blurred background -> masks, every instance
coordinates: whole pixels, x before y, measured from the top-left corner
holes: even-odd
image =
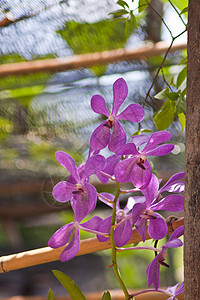
[[[102,121],[103,117],[94,113],[89,106],[92,95],[101,94],[106,100],[109,110],[112,105],[112,86],[115,80],[122,76],[126,81],[130,91],[122,109],[132,102],[143,105],[145,97],[164,55],[144,58],[139,60],[114,62],[109,64],[52,73],[44,72],[22,75],[0,76],[0,256],[46,246],[50,237],[60,226],[73,220],[73,215],[69,206],[55,201],[51,194],[54,184],[70,175],[56,162],[54,151],[62,150],[70,154],[78,165],[87,158],[91,133]],[[149,42],[154,43],[161,41],[170,42],[170,36],[162,22],[160,16],[164,18],[175,35],[181,32],[181,21],[167,1],[152,0],[151,3],[160,14],[149,8],[141,14],[135,11],[136,24],[130,23],[127,30],[126,22],[116,22],[109,13],[119,8],[115,1],[104,0],[100,1],[92,0],[48,0],[44,1],[38,0],[2,0],[0,4],[0,69],[3,64],[8,64],[65,57],[74,55],[98,52],[122,48],[129,49],[143,47]],[[56,295],[66,293],[50,271],[57,268],[73,278],[84,292],[118,288],[112,270],[105,267],[111,264],[110,251],[99,253],[78,257],[67,263],[56,262],[11,272],[7,274],[0,274],[0,297],[7,297],[22,295],[47,295],[49,285]],[[173,135],[174,151],[165,157],[151,159],[153,165],[164,182],[173,174],[184,169],[184,133],[176,117],[168,129]],[[141,252],[119,254],[119,263],[128,288],[142,288],[147,286],[145,271],[147,265],[153,258],[153,253]],[[149,100],[145,107],[145,116],[141,127],[156,131],[153,116],[163,104],[162,100],[157,100],[152,97],[166,86],[162,73],[156,81]],[[181,249],[178,249],[173,257],[169,251],[170,270],[161,269],[161,285],[172,284],[182,280],[182,268]],[[187,53],[183,50],[169,54],[163,69],[166,79],[177,76],[180,71],[179,63]],[[102,187],[95,177],[93,182],[98,191],[114,191],[115,187],[112,183]],[[138,124],[123,123],[129,137],[138,130]],[[106,216],[107,212],[103,204],[97,203],[97,215]],[[184,1],[177,1],[180,10],[186,6]],[[186,42],[185,34],[176,42]],[[87,238],[92,236],[83,232],[82,238]],[[102,152],[106,157],[107,151]]]

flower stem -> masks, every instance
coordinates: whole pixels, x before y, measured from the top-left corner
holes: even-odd
[[[130,296],[124,283],[122,279],[118,268],[117,261],[116,252],[116,248],[114,238],[114,229],[116,229],[112,226],[111,227],[110,236],[112,248],[112,263],[115,274],[122,289],[125,295],[126,300],[130,299]],[[120,194],[120,187],[118,181],[117,184],[117,189],[113,205],[112,220],[112,225],[116,225],[115,224],[116,210],[116,206],[117,200]]]

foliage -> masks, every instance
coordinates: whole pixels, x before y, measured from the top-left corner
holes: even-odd
[[[134,28],[133,24],[126,38],[124,34],[125,30],[125,23],[119,23],[111,22],[108,20],[104,20],[96,23],[79,23],[72,21],[66,22],[64,29],[57,31],[70,47],[73,50],[74,54],[84,54],[96,52],[101,52],[105,50],[110,50],[114,49],[123,48],[127,40]],[[104,74],[106,67],[101,65],[90,68],[98,77]]]

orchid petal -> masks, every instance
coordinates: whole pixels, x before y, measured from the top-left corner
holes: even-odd
[[[132,226],[130,220],[126,220],[117,227],[114,232],[114,236],[115,244],[117,247],[121,247],[127,244],[130,239],[132,235]]]
[[[180,285],[176,291],[175,295],[177,296],[178,295],[184,292],[184,280]]]
[[[112,115],[115,116],[117,115],[118,111],[122,104],[125,100],[128,94],[128,88],[126,83],[124,79],[123,78],[119,78],[118,81],[117,79],[113,85],[113,104]]]
[[[132,221],[134,225],[138,220],[141,214],[143,214],[143,212],[144,212],[146,208],[146,204],[144,203],[137,203],[133,206],[132,213]]]
[[[100,217],[96,216],[94,217],[88,221],[84,223],[81,224],[81,226],[86,228],[88,229],[95,230],[95,232],[98,228],[102,220]]]
[[[137,149],[134,143],[128,143],[124,145],[117,149],[116,154],[121,155],[140,155],[140,154]]]
[[[107,109],[106,103],[104,99],[101,95],[94,95],[91,100],[91,107],[92,109],[95,113],[102,114],[108,117],[110,115]]]
[[[179,173],[178,173],[172,176],[167,182],[160,190],[160,194],[163,191],[174,192],[176,193],[180,192],[184,192],[184,187],[185,185],[183,181],[180,181],[180,179],[184,179],[185,175],[185,172],[181,172]]]
[[[124,212],[127,213],[132,210],[133,206],[138,202],[135,202],[139,199],[136,198],[140,197],[139,198],[143,198],[144,201],[143,202],[145,201],[144,197],[137,196],[135,197],[129,197],[127,201],[126,206],[124,208]],[[138,201],[141,201],[142,203],[141,199]]]
[[[60,164],[61,165],[67,169],[78,183],[79,180],[79,177],[77,171],[76,165],[72,157],[68,154],[62,151],[57,151],[55,154],[57,160]]]
[[[86,183],[85,182],[85,187],[87,195],[87,204],[86,204],[88,207],[88,213],[89,213],[95,209],[97,200],[97,194],[96,189],[93,185]]]
[[[110,232],[111,224],[112,220],[112,216],[109,216],[109,217],[103,220],[100,224],[98,228],[99,233],[100,232],[109,234]],[[110,237],[105,237],[101,235],[97,235],[97,239],[101,242],[104,242],[108,240],[109,238]]]
[[[141,189],[141,191],[145,197],[146,199],[147,205],[150,205],[154,199],[158,191],[159,183],[158,178],[153,174],[152,173],[151,179],[149,183],[145,188]]]
[[[91,137],[90,142],[92,149],[96,150],[100,150],[106,147],[108,144],[110,137],[110,129],[108,127],[104,126],[106,123],[106,121],[105,121],[99,125],[94,131]]]
[[[118,148],[126,143],[126,133],[122,126],[121,125],[118,120],[114,120],[113,129],[113,131],[110,138],[108,145],[108,149],[112,152],[116,152],[116,151]]]
[[[184,225],[183,225],[179,227],[172,233],[172,234],[169,239],[168,242],[174,239],[176,239],[183,235],[184,233]]]
[[[184,209],[184,196],[176,194],[172,194],[167,196],[159,202],[151,207],[151,208],[153,211],[158,210],[165,210],[174,212],[183,211]]]
[[[158,146],[152,150],[146,152],[146,156],[161,156],[169,154],[174,148],[174,145],[172,144],[165,144]]]
[[[57,183],[54,187],[52,192],[53,196],[56,200],[57,201],[62,202],[66,202],[71,200],[74,196],[72,192],[76,190],[76,187],[72,184],[65,181],[60,181],[62,182]]]
[[[144,135],[140,134],[142,135],[136,135],[131,138],[131,142],[135,144],[137,148],[138,147],[139,147],[145,143],[147,143],[149,141],[150,137],[148,135]]]
[[[111,203],[107,201],[103,198],[104,197],[108,199],[109,201],[114,202],[115,196],[109,193],[103,192],[98,195],[99,200],[112,208],[113,207],[113,203]],[[104,196],[102,197],[100,196]]]
[[[148,278],[148,288],[152,283],[154,287],[157,290],[159,287],[159,279],[160,265],[158,261],[159,257],[159,255],[158,254],[148,266],[146,271]]]
[[[122,161],[118,163],[116,167],[115,168],[114,173],[115,177],[118,182],[130,182],[131,178],[131,174],[133,169],[133,167],[135,163],[135,157],[131,158],[129,158]]]
[[[91,176],[91,175],[99,173],[104,167],[105,169],[106,163],[106,159],[101,155],[96,155],[91,157],[86,161],[85,165],[84,174],[83,178]]]
[[[67,246],[61,253],[60,258],[61,262],[64,262],[70,260],[74,257],[75,257],[79,250],[80,246],[80,233],[78,229],[76,229],[74,234],[70,242]]]
[[[153,133],[144,149],[143,148],[143,153],[145,153],[150,150],[153,149],[159,144],[169,140],[172,136],[170,132],[164,131],[161,131]]]
[[[113,155],[109,157],[106,160],[106,167],[102,170],[105,174],[106,173],[111,176],[114,174],[114,170],[116,166],[119,162],[121,158],[121,156],[117,155]],[[104,175],[100,172],[101,173],[96,174],[99,180],[104,184],[105,184],[109,181],[109,177],[108,177]]]
[[[58,248],[65,245],[68,241],[70,237],[74,230],[74,223],[70,223],[65,225],[56,231],[51,237],[48,242],[48,246],[52,248]]]
[[[74,212],[75,218],[76,221],[81,222],[89,213],[90,208],[91,204],[85,199],[84,194],[76,194],[72,200],[71,203],[72,208]]]
[[[143,164],[143,167],[146,169],[141,168],[137,163],[134,164],[132,169],[131,180],[134,186],[138,188],[144,189],[149,183],[151,179],[152,173],[151,167],[147,159],[146,159]]]
[[[159,214],[155,213],[153,215],[154,219],[149,219],[149,223],[148,230],[149,234],[152,238],[157,240],[161,239],[165,237],[167,233],[167,227],[166,223]]]
[[[143,120],[144,116],[144,109],[138,104],[130,104],[122,113],[117,116],[117,119],[121,119],[130,121],[136,123],[137,123]]]
[[[143,218],[141,218],[134,224],[136,229],[141,236],[142,237],[142,241],[145,242],[146,238],[146,232],[147,224],[147,220]]]

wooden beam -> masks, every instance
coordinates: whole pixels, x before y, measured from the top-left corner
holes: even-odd
[[[6,273],[12,270],[15,270],[32,266],[46,263],[54,261],[59,260],[60,255],[63,250],[66,246],[64,246],[59,248],[55,249],[48,247],[32,250],[11,255],[0,257],[0,273]],[[105,242],[99,242],[95,237],[90,239],[82,240],[80,244],[80,248],[77,256],[91,253],[104,250],[111,248],[111,244],[110,239]],[[180,219],[172,223],[168,224],[168,234],[170,234],[177,228],[184,224],[183,218]],[[136,243],[141,241],[141,237],[138,232],[134,229],[129,243]],[[151,239],[151,238],[147,233],[147,239]]]
[[[153,44],[149,43],[143,47],[138,48],[134,49],[121,49],[99,52],[92,53],[88,54],[77,55],[60,58],[33,61],[16,63],[4,64],[0,65],[0,77],[4,77],[10,75],[19,75],[36,73],[41,72],[58,72],[75,69],[91,67],[97,65],[103,65],[119,61],[129,61],[133,60],[144,59],[148,57],[156,56],[166,52],[169,46],[169,44],[165,42],[160,42]],[[174,44],[170,51],[172,52],[185,49],[187,46],[185,42],[180,44]]]

